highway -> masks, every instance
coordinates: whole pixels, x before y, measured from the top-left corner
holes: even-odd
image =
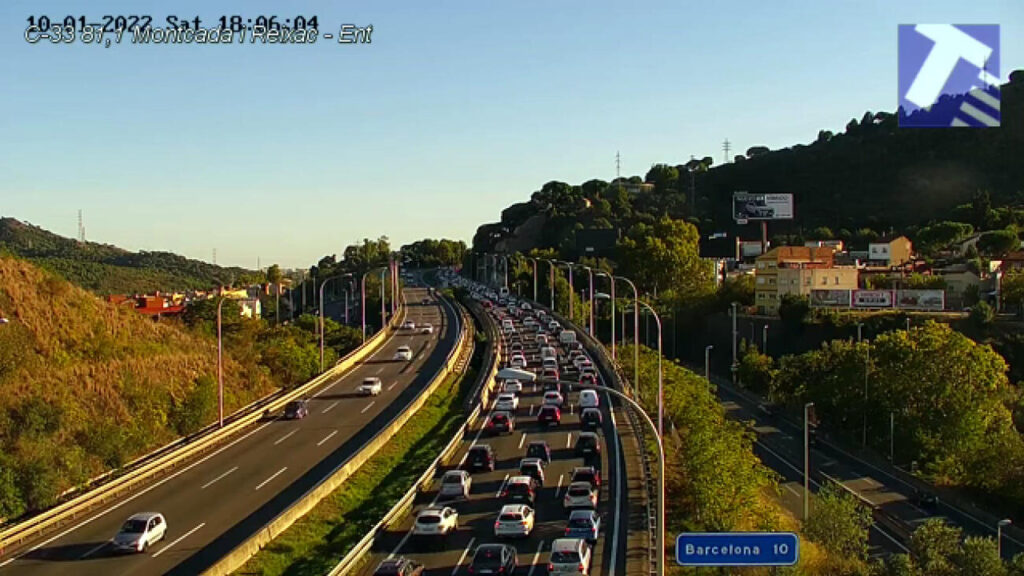
[[[399,331],[369,359],[340,378],[329,381],[309,396],[309,415],[301,420],[285,421],[274,415],[239,434],[217,450],[118,501],[13,558],[0,558],[0,574],[36,575],[93,574],[197,574],[247,538],[352,455],[376,432],[415,397],[440,369],[457,339],[459,318],[452,307],[429,296],[426,288],[409,288],[404,291],[407,301],[407,318],[419,324],[433,323],[434,334],[421,334],[417,331]],[[168,527],[166,538],[141,554],[117,555],[107,543],[128,516],[144,510],[164,513]],[[380,376],[383,384],[382,394],[372,398],[354,393],[364,376]],[[412,362],[392,360],[397,347],[408,344],[415,354]]]
[[[494,536],[494,523],[504,502],[500,496],[502,488],[509,477],[518,475],[519,462],[531,441],[545,440],[551,449],[552,460],[545,470],[545,481],[537,496],[535,529],[528,538],[505,541],[516,548],[520,575],[545,574],[551,542],[564,535],[568,513],[563,509],[562,501],[574,467],[584,466],[583,458],[575,455],[573,446],[581,429],[576,406],[577,393],[569,393],[560,426],[543,427],[537,423],[535,415],[543,397],[543,385],[524,384],[516,417],[516,429],[512,435],[493,436],[483,429],[487,419],[483,417],[467,436],[449,465],[440,469],[430,489],[419,494],[410,513],[377,542],[362,570],[363,575],[370,575],[381,561],[390,556],[404,556],[424,565],[424,574],[431,576],[452,576],[460,573],[465,574],[477,545],[502,541]],[[598,510],[602,517],[601,532],[594,552],[590,573],[611,575],[625,573],[628,499],[624,497],[624,462],[615,427],[609,415],[608,397],[603,395],[601,409],[604,416],[600,469],[603,475]],[[495,451],[497,463],[494,472],[473,472],[470,497],[466,500],[438,501],[437,487],[445,471],[461,467],[469,448],[477,444],[489,444]],[[435,503],[451,506],[459,512],[459,531],[440,541],[421,540],[410,532],[418,511]],[[527,337],[523,337],[524,351],[530,363],[528,370],[539,372],[539,348]],[[516,321],[518,334],[527,335],[520,322]],[[574,378],[576,373],[563,373],[562,378]],[[504,355],[501,366],[507,366],[508,356]],[[559,348],[560,357],[566,350]]]

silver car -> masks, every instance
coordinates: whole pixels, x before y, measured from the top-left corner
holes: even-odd
[[[145,552],[149,546],[164,538],[166,534],[167,527],[165,518],[159,513],[147,512],[136,514],[127,519],[117,534],[112,538],[111,543],[115,551]]]
[[[439,496],[447,498],[468,498],[471,489],[472,479],[471,475],[465,470],[449,470],[443,475],[439,491]]]
[[[503,506],[494,525],[494,533],[496,537],[529,537],[534,527],[535,521],[535,514],[533,509],[529,506],[521,504],[512,504]]]

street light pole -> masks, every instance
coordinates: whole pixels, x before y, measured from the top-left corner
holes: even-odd
[[[549,272],[550,276],[549,281],[550,298],[549,305],[551,310],[554,311],[556,310],[555,301],[555,269],[556,265],[553,260],[546,260],[549,265]]]
[[[365,342],[366,338],[366,281],[368,275],[378,270],[378,268],[374,268],[367,271],[362,275],[361,282],[361,306],[360,308],[362,320],[362,341]],[[382,314],[382,323],[383,321],[383,312]],[[382,295],[382,303],[383,301],[383,293]]]
[[[737,312],[738,302],[731,302],[732,324],[732,366],[731,364],[732,382],[734,386],[737,381],[738,358],[737,349],[738,332],[737,323]]]
[[[997,554],[998,558],[1002,559],[1001,547],[1002,541],[1002,534],[1003,528],[1012,524],[1012,519],[1003,519],[998,521],[997,526]]]
[[[870,342],[866,342],[866,348],[864,378],[864,404],[863,417],[862,440],[862,446],[866,447],[867,424],[868,416],[868,386],[870,362]]]
[[[539,304],[538,295],[538,261],[536,258],[525,256],[522,257],[525,259],[531,261],[532,265],[533,277],[533,301]]]
[[[655,310],[648,304],[638,300],[637,302],[650,312],[654,316],[658,333],[658,430],[659,438],[663,438],[664,402],[663,377],[662,364],[662,324],[659,316]]]
[[[624,276],[615,276],[614,278],[624,281],[632,288],[634,304],[634,328],[633,332],[634,344],[634,374],[633,387],[639,387],[639,339],[638,332],[639,324],[638,315],[639,307],[638,303],[639,301],[637,288],[633,282]]]
[[[597,340],[594,330],[594,322],[595,308],[594,301],[593,278],[593,270],[590,266],[580,265],[588,272],[589,282],[589,328],[588,333]]]
[[[227,299],[221,296],[217,309],[217,326],[218,348],[217,362],[218,370],[218,423],[219,427],[223,427],[224,410],[223,401],[223,370],[222,347],[222,305]]]
[[[610,285],[611,315],[611,356],[614,363],[616,360],[616,336],[615,332],[616,324],[615,320],[616,314],[615,291],[615,282],[613,277],[611,274],[600,271],[598,271],[596,275],[608,278]]]
[[[762,349],[763,347],[762,353],[768,355],[767,342],[769,324],[765,323],[763,327],[762,334]]]
[[[713,348],[713,345],[707,345],[705,349],[705,376],[706,380],[710,383],[710,353]]]
[[[325,313],[324,308],[324,289],[327,283],[332,280],[347,277],[351,277],[352,273],[347,273],[328,277],[322,282],[319,288],[320,307],[319,308],[320,348],[320,372],[324,372],[324,356],[325,340],[324,317]],[[347,322],[347,308],[346,310],[346,324]]]
[[[809,402],[804,405],[804,480],[803,503],[803,519],[806,523],[809,515],[809,423],[809,414],[810,408],[814,406],[814,402]]]

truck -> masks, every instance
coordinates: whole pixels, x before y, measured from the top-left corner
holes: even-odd
[[[562,330],[559,334],[559,342],[562,344],[572,344],[576,342],[576,333],[571,330]]]

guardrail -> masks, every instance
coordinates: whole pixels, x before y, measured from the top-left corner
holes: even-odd
[[[276,411],[282,408],[289,402],[302,397],[321,384],[347,371],[377,350],[390,336],[403,320],[406,312],[404,295],[398,311],[386,329],[380,331],[336,363],[333,367],[310,381],[292,390],[282,393],[248,413],[240,416],[223,427],[210,430],[208,434],[192,439],[179,448],[161,455],[122,475],[112,479],[100,486],[0,532],[0,557],[12,546],[16,546],[71,521],[168,471],[222,442],[242,429],[262,419],[265,411]]]
[[[239,568],[250,558],[305,514],[346,480],[390,440],[399,429],[422,407],[437,388],[458,365],[465,354],[472,354],[473,342],[471,324],[466,322],[461,308],[447,302],[446,298],[438,292],[438,297],[456,310],[456,316],[461,322],[459,338],[443,365],[427,387],[404,409],[370,439],[354,454],[264,526],[202,573],[206,575],[217,576],[230,574]]]
[[[472,427],[483,413],[486,402],[477,402],[474,408],[443,450],[403,496],[384,516],[342,559],[327,575],[332,576],[344,576],[360,565],[375,543],[377,538],[383,534],[387,527],[410,508],[421,488],[427,487],[444,461],[451,457]],[[488,392],[494,382],[500,363],[500,341],[497,337],[497,332],[493,325],[485,321],[484,325],[488,332],[488,354],[489,364],[487,368],[482,370],[471,394],[471,398],[479,392]],[[480,313],[479,307],[469,307],[475,314]]]

